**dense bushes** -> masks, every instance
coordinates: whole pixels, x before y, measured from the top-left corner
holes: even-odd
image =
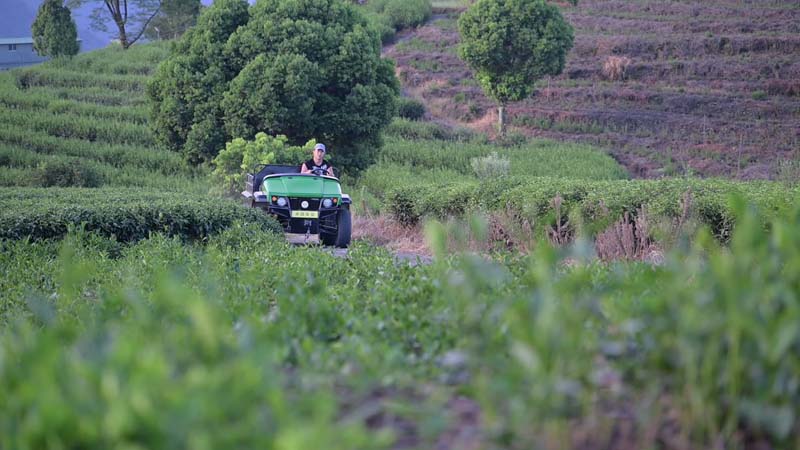
[[[771,222],[767,233],[759,216],[738,204],[729,206],[739,224],[727,249],[702,234],[689,252],[667,256],[662,266],[592,264],[577,248],[561,257],[544,244],[532,256],[495,261],[470,255],[438,258],[434,264],[409,267],[380,249],[355,244],[346,261],[312,247],[295,248],[255,226],[236,225],[200,244],[157,236],[127,246],[83,232],[72,233],[63,242],[0,241],[0,324],[0,447],[20,449],[54,446],[93,449],[128,446],[180,449],[202,444],[211,448],[366,449],[406,444],[425,449],[453,436],[451,426],[463,426],[464,414],[476,416],[468,444],[481,448],[604,448],[622,438],[643,447],[697,448],[796,447],[800,426],[793,410],[800,400],[800,372],[797,293],[800,280],[800,209]],[[402,422],[402,427],[386,429],[386,417]],[[433,242],[453,237],[433,229]]]
[[[398,116],[405,119],[414,120],[419,120],[423,118],[425,114],[425,107],[423,103],[413,98],[404,97],[399,100],[398,107]]]
[[[445,168],[459,172],[465,176],[471,177],[474,173],[471,166],[473,158],[487,156],[493,153],[510,160],[510,174],[528,177],[544,176],[580,179],[610,180],[626,178],[626,173],[611,157],[587,145],[563,143],[541,140],[509,148],[502,149],[479,140],[467,141],[447,141],[423,139],[414,140],[400,139],[389,137],[379,155],[379,161],[385,164],[409,165],[420,171],[441,169]],[[411,180],[397,179],[398,185]]]
[[[60,238],[65,235],[70,227],[81,227],[121,241],[135,241],[145,238],[152,233],[163,233],[188,239],[202,239],[219,232],[238,220],[256,223],[267,231],[283,232],[278,224],[258,210],[243,207],[228,200],[213,199],[200,195],[162,193],[157,191],[130,189],[121,190],[115,189],[59,189],[51,188],[46,190],[38,189],[3,189],[0,193],[0,238],[17,239],[28,237],[35,240],[40,239]]]
[[[257,132],[287,136],[291,145],[301,145],[311,139],[322,141],[337,153],[333,164],[354,171],[364,168],[373,161],[375,149],[380,146],[380,131],[394,116],[399,88],[391,62],[381,58],[378,38],[362,16],[350,5],[341,0],[264,0],[250,7],[245,0],[228,0],[214,3],[202,13],[196,26],[188,31],[178,43],[170,59],[163,63],[148,88],[154,127],[159,141],[170,148],[182,152],[191,163],[210,162],[231,138],[252,139]]]
[[[0,73],[0,163],[0,186],[64,186],[72,182],[74,186],[149,186],[183,192],[206,188],[206,181],[187,165],[181,155],[156,147],[149,125],[144,88],[149,70],[168,54],[168,46],[161,43],[138,46],[123,54],[120,49],[108,48],[81,54],[69,59],[52,60],[34,67]]]
[[[90,163],[82,161],[72,161],[56,160],[54,161],[48,161],[39,165],[33,175],[32,183],[34,186],[49,187],[100,187],[103,183],[103,178],[100,172],[93,167]]]
[[[430,0],[369,0],[363,8],[363,9],[370,25],[373,29],[377,31],[383,43],[388,43],[394,38],[395,32],[408,28],[416,27],[425,23],[432,16],[432,6]]]
[[[671,219],[683,214],[681,200],[687,191],[691,196],[691,214],[701,223],[707,225],[718,238],[724,241],[729,238],[734,224],[733,212],[728,208],[727,200],[730,195],[737,194],[761,208],[767,219],[784,210],[800,195],[800,190],[769,182],[742,182],[690,179],[600,181],[538,177],[530,178],[517,176],[480,183],[472,180],[445,180],[428,184],[408,183],[386,191],[386,203],[391,214],[404,223],[414,223],[422,217],[427,216],[443,218],[449,215],[460,215],[471,210],[510,210],[534,224],[540,234],[556,221],[552,200],[558,195],[563,198],[561,209],[563,215],[570,217],[582,227],[582,231],[593,236],[621,218],[625,212],[635,215],[641,206],[646,206],[651,214]]]
[[[393,137],[411,140],[440,140],[467,141],[476,138],[476,134],[471,130],[467,128],[447,128],[434,123],[421,121],[416,121],[403,118],[395,118],[384,130],[384,134],[389,137]],[[388,144],[383,147],[388,148]]]

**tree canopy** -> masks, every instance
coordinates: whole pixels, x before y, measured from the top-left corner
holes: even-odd
[[[532,95],[536,81],[548,75],[556,75],[562,72],[568,51],[573,45],[573,31],[571,26],[565,21],[558,8],[541,0],[479,0],[459,18],[458,24],[462,42],[459,48],[459,56],[475,71],[477,80],[488,95],[500,104],[500,127],[503,132],[503,107],[508,103],[522,100]]]
[[[97,4],[91,14],[93,28],[99,31],[108,32],[108,21],[112,21],[116,29],[116,36],[123,49],[127,49],[142,37],[150,22],[159,12],[162,5],[162,0],[67,0],[68,5],[72,7],[78,7],[88,3]]]
[[[175,39],[181,36],[187,29],[195,24],[201,8],[201,4],[200,0],[162,0],[161,8],[149,24],[145,31],[145,36],[149,39],[155,40],[164,39]]]
[[[45,0],[40,6],[31,28],[34,44],[34,48],[39,55],[55,57],[64,56],[72,56],[78,53],[79,49],[76,26],[69,9],[62,5],[61,0]]]
[[[381,58],[379,38],[354,7],[343,0],[261,0],[251,7],[245,0],[217,0],[199,16],[197,25],[189,30],[177,44],[171,57],[160,66],[148,88],[157,138],[167,147],[184,152],[189,161],[195,163],[210,162],[231,138],[252,139],[258,132],[286,136],[290,145],[302,145],[312,138],[327,144],[338,166],[357,170],[367,166],[380,143],[380,131],[392,119],[399,90],[392,62]]]

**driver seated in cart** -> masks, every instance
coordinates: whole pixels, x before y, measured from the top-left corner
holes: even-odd
[[[301,167],[301,173],[305,173],[317,175],[326,175],[334,177],[333,166],[326,160],[324,158],[326,151],[326,146],[321,143],[317,143],[313,149],[312,158],[304,162]]]

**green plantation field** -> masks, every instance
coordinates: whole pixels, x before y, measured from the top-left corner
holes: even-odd
[[[377,226],[386,241],[399,228],[425,243],[433,256],[397,254],[359,238],[346,251],[317,245],[289,245],[276,221],[221,194],[226,186],[214,186],[208,166],[191,167],[180,153],[164,150],[153,129],[145,89],[171,47],[159,43],[96,51],[26,69],[0,73],[0,449],[241,449],[585,449],[800,448],[800,186],[779,182],[692,178],[634,179],[610,154],[590,145],[510,136],[494,140],[470,130],[397,117],[383,132],[384,141],[372,166],[343,178],[345,191],[353,194],[354,226]],[[459,8],[469,2],[381,0],[361,6],[387,41],[398,31],[421,24],[440,8]],[[427,117],[425,107],[405,98],[398,115],[416,109],[416,118]],[[328,154],[336,167],[336,147]]]
[[[632,442],[638,448],[669,441],[667,448],[696,448],[721,439],[734,448],[752,442],[792,449],[798,445],[798,320],[799,208],[773,222],[767,235],[758,216],[741,204],[734,207],[739,223],[728,248],[720,248],[711,237],[702,237],[687,251],[670,255],[658,268],[643,264],[609,265],[594,263],[579,249],[557,252],[543,245],[530,257],[510,256],[499,262],[474,256],[438,257],[431,265],[398,264],[388,252],[358,242],[343,260],[320,248],[289,246],[278,236],[248,224],[237,224],[206,240],[190,242],[158,235],[130,244],[75,230],[60,241],[0,240],[0,324],[0,443],[5,448],[216,448],[335,449],[410,448],[605,448]],[[434,242],[448,237],[434,231]]]
[[[768,181],[747,182],[686,177],[651,180],[630,180],[622,167],[606,154],[591,146],[545,140],[527,140],[503,146],[487,143],[484,138],[464,131],[449,131],[433,124],[398,119],[388,128],[386,142],[379,155],[379,163],[371,167],[360,177],[358,187],[372,208],[388,214],[403,224],[413,225],[428,219],[445,220],[452,217],[463,217],[475,212],[508,214],[531,225],[535,236],[543,237],[560,222],[570,221],[570,236],[578,234],[593,238],[629,214],[631,222],[643,210],[661,224],[691,219],[698,225],[706,226],[722,241],[728,240],[736,219],[727,201],[732,194],[760,207],[765,219],[790,208],[793,200],[800,197],[800,186]]]
[[[150,75],[158,63],[169,54],[166,43],[136,47],[127,53],[113,47],[80,55],[70,60],[49,62],[35,67],[0,73],[0,186],[19,186],[148,187],[173,191],[207,191],[205,180],[186,165],[179,154],[159,149],[150,130],[145,88]]]
[[[160,233],[188,240],[206,239],[238,221],[250,223],[277,234],[282,231],[278,223],[255,209],[246,208],[228,200],[190,193],[165,193],[145,188],[103,189],[61,188],[57,189],[31,188],[0,189],[0,239],[24,239],[37,240],[62,238],[73,226],[123,242],[137,241],[147,237],[152,233]]]

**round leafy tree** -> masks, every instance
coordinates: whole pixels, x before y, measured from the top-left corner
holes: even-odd
[[[573,44],[573,31],[571,26],[565,21],[558,8],[541,0],[479,0],[459,18],[458,24],[462,42],[459,48],[459,55],[476,73],[476,77],[486,94],[499,103],[499,131],[504,132],[504,110],[507,103],[523,100],[533,94],[535,82],[545,76],[560,74],[564,68],[566,56]]]
[[[369,164],[380,141],[380,131],[392,119],[399,90],[392,62],[380,58],[380,40],[355,8],[343,0],[260,0],[250,8],[245,0],[219,0],[200,15],[197,26],[189,30],[177,44],[171,57],[161,65],[148,90],[152,106],[156,135],[167,147],[185,152],[189,161],[196,163],[209,162],[234,138],[252,139],[258,132],[286,136],[290,145],[301,145],[312,139],[324,142],[332,149],[337,167],[357,170]]]
[[[55,57],[64,56],[72,56],[78,53],[79,47],[75,22],[72,20],[70,9],[62,5],[62,0],[45,0],[39,8],[31,28],[34,44],[34,48],[39,55]]]

